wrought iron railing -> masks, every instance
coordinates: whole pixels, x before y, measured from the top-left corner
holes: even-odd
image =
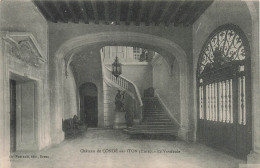
[[[136,120],[136,122],[141,122],[143,117],[142,110],[143,112],[143,104],[139,90],[137,86],[132,82],[127,79],[121,75],[120,76],[116,78],[112,73],[112,72],[108,67],[104,66],[104,70],[103,73],[105,80],[106,80],[110,83],[115,85],[120,89],[125,91],[134,99],[135,103],[135,109],[134,116],[134,120]]]

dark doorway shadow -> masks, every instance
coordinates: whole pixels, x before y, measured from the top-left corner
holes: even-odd
[[[80,118],[81,122],[85,123],[89,128],[96,128],[98,125],[98,91],[96,85],[92,83],[88,82],[83,84],[82,84],[79,91],[80,91]]]
[[[85,120],[89,128],[90,127],[97,127],[98,121],[98,117],[97,113],[98,115],[97,106],[97,96],[86,96],[84,97],[85,109],[84,113],[87,114],[84,116],[86,116]]]
[[[16,150],[16,81],[14,80],[10,80],[10,152],[15,152]]]

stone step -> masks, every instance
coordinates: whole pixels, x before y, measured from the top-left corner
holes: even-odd
[[[167,120],[165,119],[170,120],[167,116],[157,116],[155,117],[151,116],[147,117],[147,116],[142,118],[145,120]]]
[[[146,106],[150,106],[154,105],[155,107],[155,105],[160,106],[162,105],[158,102],[156,101],[143,101],[143,105]]]
[[[156,104],[160,105],[160,102],[157,100],[141,100],[146,104]]]
[[[157,130],[174,130],[175,128],[175,126],[173,125],[167,125],[169,126],[165,125],[161,126],[163,125],[158,126],[160,125],[139,125],[134,127],[137,129],[142,129]]]
[[[161,106],[159,105],[157,105],[153,103],[150,104],[146,103],[148,104],[144,104],[144,108],[154,108],[158,107],[156,108],[160,107],[161,109]]]
[[[143,106],[143,110],[163,110],[163,108],[161,107],[157,107],[147,106]]]
[[[134,128],[131,130],[146,132],[155,132],[159,133],[168,132],[173,132],[176,130],[174,129],[151,129],[147,128],[149,129],[141,128]]]
[[[169,121],[170,122],[166,122],[154,121],[145,121],[140,125],[163,125],[170,126],[174,125],[174,123]]]
[[[159,132],[159,131],[163,132],[167,132],[176,131],[177,129],[176,128],[164,129],[157,128],[157,129],[148,128],[142,127],[143,128],[137,127],[130,127],[132,128],[127,128],[133,130],[148,131],[154,131]]]
[[[143,108],[143,112],[145,113],[154,112],[162,112],[163,110],[164,109],[158,108],[148,108],[150,109]]]
[[[165,126],[159,125],[161,126],[155,125],[138,125],[134,126],[134,128],[143,129],[148,129],[161,130],[161,129],[168,130],[169,129],[170,130],[175,129],[175,126],[173,125],[163,125]]]
[[[171,125],[173,122],[170,120],[161,120],[157,119],[159,120],[143,120],[143,123],[148,123],[146,124],[153,125],[154,123],[157,124],[157,123],[168,125],[166,124]]]
[[[150,103],[152,104],[146,104],[142,107],[147,108],[152,108],[150,109],[155,108],[163,108],[161,106],[157,105]]]
[[[143,128],[132,128],[132,130],[144,131],[149,132],[149,131],[158,132],[171,132],[176,130],[174,128],[170,129],[157,129]]]
[[[159,116],[163,115],[168,116],[168,115],[162,112],[158,113],[143,113],[144,116]]]
[[[128,128],[126,131],[127,133],[132,134],[149,134],[164,135],[173,135],[177,136],[178,134],[178,130],[163,130],[165,131],[159,130],[148,130],[132,129]]]
[[[150,104],[148,105],[153,104],[160,105],[159,101],[149,101],[145,100],[142,102],[146,105],[147,105]]]
[[[143,100],[143,104],[146,105],[151,105],[152,104],[157,105],[161,105],[159,101],[157,100],[158,101],[152,100],[153,101]]]
[[[164,122],[167,121],[165,122],[170,121],[172,120],[168,118],[145,118],[142,120],[147,121],[151,121],[149,122],[155,121],[159,121]]]
[[[154,117],[158,117],[163,116],[167,117],[169,116],[165,113],[162,112],[158,113],[143,113],[143,116],[151,117],[150,116]]]
[[[143,112],[161,112],[164,110],[161,108],[143,108]]]
[[[162,105],[158,102],[150,101],[143,101],[144,106],[152,106],[152,105],[156,106],[160,106]]]
[[[171,121],[167,122],[163,121],[143,121],[142,124],[145,125],[173,125],[173,123]]]
[[[153,110],[156,109],[154,110],[160,109],[164,109],[162,107],[156,106],[157,107],[150,105],[152,106],[143,106],[143,109],[146,110]]]
[[[158,98],[156,97],[142,97],[142,100],[158,100]]]
[[[142,116],[147,117],[156,117],[154,118],[159,117],[167,117],[168,119],[168,115],[162,113],[160,114],[156,113],[158,114],[145,114]]]
[[[146,105],[149,104],[153,104],[160,105],[160,102],[158,101],[149,101],[145,100],[142,102]]]

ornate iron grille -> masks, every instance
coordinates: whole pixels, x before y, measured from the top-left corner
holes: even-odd
[[[238,26],[231,24],[227,24],[217,28],[209,37],[202,48],[198,62],[197,73],[198,111],[197,134],[200,141],[220,148],[224,147],[232,151],[236,154],[241,154],[241,156],[246,156],[249,152],[251,148],[252,135],[251,134],[251,120],[252,120],[250,103],[251,99],[250,78],[250,48],[246,36]]]
[[[205,43],[201,53],[198,67],[198,71],[199,75],[203,73],[205,69],[209,68],[213,66],[213,64],[218,64],[222,65],[229,62],[236,61],[242,61],[246,59],[249,54],[249,47],[245,36],[238,27],[234,25],[229,24],[220,27],[210,35],[210,37]]]
[[[240,99],[238,102],[238,111],[239,109],[238,117],[239,123],[244,124],[246,123],[246,110],[245,106],[246,102],[246,91],[245,86],[246,80],[245,75],[246,77],[245,67],[248,67],[246,63],[249,58],[249,46],[246,38],[243,32],[238,28],[240,27],[230,24],[221,26],[214,31],[206,42],[201,52],[198,64],[198,72],[197,72],[199,87],[199,118],[214,121],[233,123],[233,83],[232,81],[235,76],[237,83],[235,83],[238,87],[238,98]]]

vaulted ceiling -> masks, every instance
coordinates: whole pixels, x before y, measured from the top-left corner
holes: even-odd
[[[86,25],[92,22],[96,24],[118,24],[116,25],[124,24],[128,25],[132,24],[138,26],[141,24],[145,24],[146,26],[153,25],[157,26],[161,24],[167,26],[172,24],[175,26],[181,25],[188,26],[194,23],[199,17],[211,4],[214,0],[160,0],[162,1],[156,0],[33,0],[35,4],[39,9],[47,20],[55,23],[60,22],[66,23],[71,22],[75,23],[84,22]]]

